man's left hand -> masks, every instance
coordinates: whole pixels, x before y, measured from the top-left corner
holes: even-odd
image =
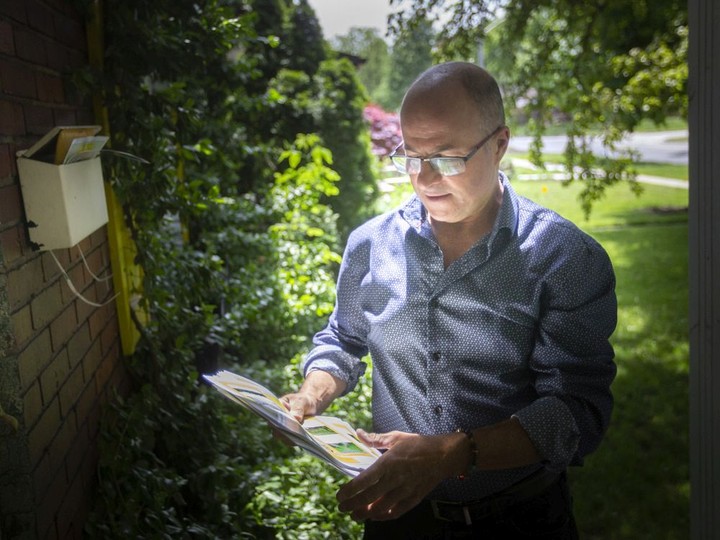
[[[380,520],[390,520],[398,517],[414,507],[441,481],[463,471],[455,469],[467,465],[468,456],[463,451],[467,452],[463,445],[464,433],[426,436],[396,431],[383,434],[367,433],[358,429],[358,436],[369,446],[387,450],[375,463],[341,488],[337,494],[340,510],[351,513],[353,519],[360,521],[367,519]]]

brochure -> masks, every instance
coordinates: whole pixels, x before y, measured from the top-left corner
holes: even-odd
[[[63,160],[63,164],[69,164],[97,157],[109,138],[106,136],[92,136],[90,137],[79,137],[72,140]]]
[[[291,415],[280,400],[268,389],[252,380],[228,371],[221,371],[213,375],[204,375],[204,378],[225,396],[250,410],[267,421],[296,445],[333,466],[348,476],[354,477],[369,466],[381,455],[379,451],[365,445],[357,436],[354,429],[346,422],[335,417],[318,415],[305,418],[302,425]]]
[[[18,157],[23,157],[58,165],[65,163],[69,148],[75,139],[95,136],[101,130],[101,126],[97,125],[89,125],[85,126],[56,126],[47,133],[29,149],[18,152]]]

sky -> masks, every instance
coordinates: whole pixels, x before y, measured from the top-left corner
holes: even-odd
[[[387,28],[387,17],[391,10],[388,0],[308,0],[308,2],[315,11],[326,39],[329,39],[337,35],[345,35],[352,26],[378,28],[380,36],[384,36]]]

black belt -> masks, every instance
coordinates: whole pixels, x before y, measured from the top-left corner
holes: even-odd
[[[461,501],[447,501],[429,500],[435,518],[444,521],[463,523],[468,525],[499,513],[513,505],[530,499],[541,494],[559,481],[563,474],[540,470],[514,485],[500,492],[476,501],[469,502]]]

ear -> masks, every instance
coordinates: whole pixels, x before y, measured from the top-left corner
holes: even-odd
[[[505,125],[499,132],[495,138],[493,144],[493,148],[495,161],[499,164],[506,152],[509,146],[510,132],[509,128]]]

